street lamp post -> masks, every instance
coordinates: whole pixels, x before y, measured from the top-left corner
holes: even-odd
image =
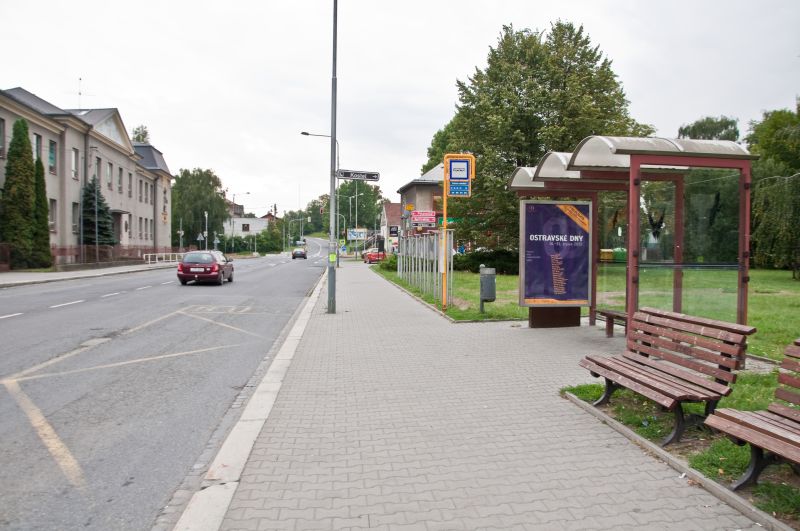
[[[204,210],[205,224],[204,238],[205,242],[205,250],[209,249],[208,248],[208,212]]]
[[[339,254],[338,239],[340,228],[339,230],[338,207],[338,186],[334,186],[336,200],[330,199],[329,202],[329,207],[333,213],[335,211],[336,216],[331,216],[332,220],[331,231],[333,235],[332,239],[335,245],[336,263],[337,268],[339,265]],[[340,149],[338,140],[330,135],[312,133],[305,131],[301,131],[301,135],[308,136],[328,138],[331,138],[335,144],[336,151],[335,156],[335,168],[334,173],[337,174],[340,167]]]

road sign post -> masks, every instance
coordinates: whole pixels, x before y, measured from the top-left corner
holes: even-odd
[[[443,218],[440,241],[443,248],[447,247],[447,233],[448,226],[447,203],[447,197],[471,197],[471,182],[475,178],[476,166],[475,156],[471,154],[461,153],[459,154],[445,154],[444,159],[444,184],[445,192],[443,196]],[[442,311],[446,313],[447,307],[447,263],[450,253],[446,248],[442,255]]]

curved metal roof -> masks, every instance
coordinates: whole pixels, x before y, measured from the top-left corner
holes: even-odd
[[[568,170],[568,164],[571,157],[572,153],[550,151],[543,156],[536,167],[533,177],[534,180],[543,179],[562,179],[569,178],[580,179],[580,171]]]
[[[680,139],[599,136],[590,136],[580,142],[573,153],[568,165],[569,170],[622,170],[630,167],[630,155],[672,155],[734,159],[752,159],[757,158],[749,153],[746,148],[732,141]]]
[[[508,180],[508,188],[513,191],[536,188],[541,188],[544,186],[542,182],[533,182],[533,177],[537,167],[517,167]]]

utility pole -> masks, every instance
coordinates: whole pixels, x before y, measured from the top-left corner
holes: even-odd
[[[338,0],[334,0],[333,5],[332,81],[331,88],[332,92],[331,103],[331,144],[330,167],[330,185],[329,196],[331,204],[329,216],[329,241],[327,270],[328,274],[328,301],[327,313],[336,314],[336,282],[335,278],[336,252],[335,230],[336,174],[336,122],[337,88],[336,70],[337,58],[337,30]]]

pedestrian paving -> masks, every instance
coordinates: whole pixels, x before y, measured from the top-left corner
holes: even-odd
[[[617,352],[623,347],[623,338],[607,338],[596,328],[531,329],[519,322],[453,324],[368,269],[364,264],[344,261],[337,271],[337,314],[326,314],[327,296],[323,288],[265,425],[257,438],[220,529],[227,530],[383,529],[387,530],[490,529],[756,529],[760,526],[650,455],[605,424],[559,396],[559,388],[595,380],[577,364],[584,355]]]
[[[42,283],[98,277],[144,271],[153,269],[176,268],[176,263],[158,262],[149,264],[143,263],[139,264],[67,271],[9,271],[0,273],[0,288]]]

